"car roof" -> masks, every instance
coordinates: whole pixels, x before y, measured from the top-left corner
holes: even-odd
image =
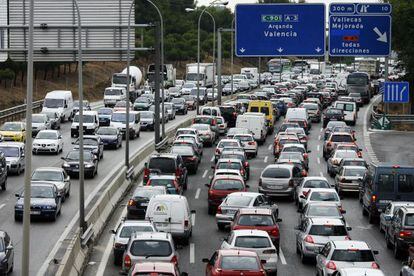
[[[364,166],[343,166],[344,169],[366,169],[366,167]]]
[[[263,171],[267,169],[274,168],[281,168],[292,169],[293,167],[293,165],[287,164],[271,164],[267,166]]]
[[[63,172],[64,170],[63,168],[57,167],[40,167],[36,168],[32,171],[54,171]]]
[[[318,217],[314,217],[316,218],[311,218],[309,219],[313,225],[333,225],[335,226],[344,225],[343,219],[342,221],[341,219]]]
[[[244,179],[239,175],[233,175],[235,174],[227,175],[223,175],[219,174],[221,175],[215,175],[215,176],[212,181],[213,183],[216,180],[241,180],[239,181],[244,182]],[[227,172],[229,171],[238,172],[238,170],[220,170],[220,172]]]
[[[34,182],[32,185],[31,183],[31,187],[36,186],[41,186],[52,187],[56,187],[55,184],[51,183],[53,182],[41,181],[38,181]]]
[[[334,132],[330,135],[334,136],[332,135],[342,135],[351,136],[353,135],[348,132]]]
[[[249,214],[262,215],[272,215],[272,211],[270,209],[266,208],[242,208],[244,209],[240,209],[239,212],[240,215],[245,214],[245,215]]]
[[[257,253],[252,251],[242,250],[224,249],[220,249],[219,252],[220,255],[225,256],[248,256],[257,257]]]
[[[216,162],[219,163],[241,163],[241,160],[240,159],[230,158],[223,158],[225,159],[220,159]]]
[[[221,139],[219,142],[219,143],[226,142],[239,142],[239,140],[235,139],[223,138],[225,139]],[[237,134],[236,134],[234,135],[239,135]]]
[[[23,147],[25,144],[21,142],[2,142],[1,141],[0,146],[13,147]]]
[[[269,237],[269,235],[266,231],[254,229],[248,229],[250,230],[244,229],[240,229],[242,230],[234,230],[232,231],[235,237],[236,236],[254,236],[265,237]]]
[[[135,232],[131,235],[131,239],[137,240],[138,239],[155,239],[159,240],[161,239],[168,240],[172,240],[171,235],[170,233],[160,232]]]
[[[323,180],[329,182],[327,178],[326,177],[316,176],[307,176],[309,177],[304,177],[303,180],[303,182],[311,180]]]
[[[370,249],[367,244],[366,242],[362,241],[351,240],[347,240],[345,241],[332,241],[333,245],[334,245],[335,249],[353,249],[351,248],[358,249],[363,249],[367,250]]]
[[[138,225],[149,226],[153,226],[153,225],[150,221],[142,220],[125,220],[121,222],[121,225],[124,226],[134,226]]]
[[[156,273],[163,273],[174,274],[175,272],[175,267],[174,263],[166,262],[139,262],[141,263],[134,264],[134,265],[133,269],[134,273],[148,272],[149,273],[153,272]]]
[[[310,189],[311,194],[313,192],[327,192],[336,193],[336,190],[335,189],[327,188],[314,188]]]
[[[228,197],[239,196],[243,196],[256,197],[263,194],[255,192],[254,192],[236,192],[232,193],[226,196]]]
[[[175,180],[176,178],[176,176],[174,175],[154,175],[149,178],[151,179],[162,179]]]

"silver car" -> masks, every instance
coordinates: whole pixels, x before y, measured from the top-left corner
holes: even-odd
[[[295,228],[298,232],[296,234],[296,251],[300,256],[302,263],[306,263],[309,259],[314,259],[327,242],[332,241],[341,241],[350,240],[348,230],[352,230],[346,227],[345,223],[341,219],[323,218],[310,218],[303,221],[299,226]]]
[[[378,251],[374,251],[368,246],[366,242],[362,241],[348,240],[350,241],[330,241],[324,246],[316,257],[316,267],[318,276],[329,276],[334,275],[335,272],[343,268],[353,267],[360,268],[379,268],[379,266],[374,255],[378,254]]]
[[[395,212],[402,207],[414,207],[414,202],[407,202],[399,201],[401,202],[395,201],[394,202],[390,202],[385,208],[384,210],[385,211],[380,214],[380,232],[386,232],[389,225]]]
[[[299,198],[300,194],[306,196],[310,189],[315,188],[331,188],[331,186],[329,182],[325,177],[314,176],[312,177],[307,177],[303,178],[299,184],[295,187],[294,196],[295,202],[298,206],[301,202],[302,204],[303,199]]]
[[[51,129],[51,123],[47,115],[45,114],[40,114],[33,114],[32,117],[32,136],[35,137],[39,131],[44,130]]]
[[[312,218],[320,218],[339,219],[345,222],[344,214],[347,212],[344,210],[341,211],[335,203],[327,202],[312,202],[308,204],[307,204],[300,213],[300,215],[298,221],[298,225],[299,225],[304,221],[307,219]]]
[[[341,211],[342,209],[342,205],[340,197],[334,189],[318,188],[313,188],[315,189],[310,189],[306,196],[302,195],[298,196],[304,200],[302,206],[302,208],[308,204],[312,202],[330,202],[336,204]]]
[[[70,195],[71,185],[70,176],[66,173],[64,169],[57,167],[41,167],[34,170],[31,177],[31,183],[34,184],[37,182],[48,182],[52,183],[57,187],[58,193],[61,197],[63,203]]]
[[[166,109],[168,114],[169,120],[174,120],[176,116],[176,112],[174,108],[174,104],[169,102],[165,102],[164,105],[165,109]]]
[[[259,182],[259,186],[258,191],[266,195],[273,196],[282,196],[293,197],[294,191],[295,182],[295,178],[300,177],[300,171],[296,171],[296,167],[288,164],[272,164],[274,165],[269,165],[262,171]]]
[[[343,192],[359,192],[360,184],[363,180],[364,179],[367,172],[367,168],[366,167],[356,166],[345,166],[340,169],[339,173],[335,176],[335,186],[338,193],[339,195]]]
[[[6,159],[6,162],[8,173],[14,173],[18,175],[19,175],[24,171],[25,167],[25,144],[21,142],[2,142],[0,145],[0,151],[3,152]]]

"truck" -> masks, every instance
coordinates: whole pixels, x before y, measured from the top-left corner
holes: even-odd
[[[257,67],[244,67],[246,68],[241,68],[241,74],[243,74],[247,75],[249,80],[251,80],[255,81],[256,85],[256,87],[259,83],[259,71]]]
[[[161,78],[160,77],[161,85],[162,85],[166,88],[172,87],[175,86],[176,82],[176,70],[173,66],[172,64],[164,64],[164,66],[163,70],[160,70]],[[154,87],[155,64],[151,64],[148,66],[147,75],[146,73],[148,84],[152,87]],[[163,77],[162,79],[162,75],[163,73]]]
[[[127,100],[126,99],[126,91],[125,87],[106,87],[104,91],[104,106],[107,107],[113,107],[119,101]]]
[[[197,68],[197,63],[190,63],[192,64],[187,64],[186,69],[186,83],[192,83],[197,84],[197,81],[199,81],[199,85],[205,87],[212,87],[213,85],[215,68],[213,63],[200,63],[199,67],[199,76],[197,76],[198,69]]]
[[[370,77],[371,78],[378,78],[380,73],[380,61],[374,58],[363,58],[359,60],[359,62],[358,71],[361,72],[367,73]]]
[[[119,73],[114,73],[112,77],[112,80],[111,87],[115,88],[118,87],[124,88],[129,90],[129,92],[135,92],[139,87],[141,83],[142,79],[142,73],[140,69],[138,67],[134,66],[130,66],[129,68],[130,80],[129,84],[127,84],[127,68],[123,69],[123,71]]]

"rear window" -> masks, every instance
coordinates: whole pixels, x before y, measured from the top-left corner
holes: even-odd
[[[313,192],[311,195],[310,200],[313,201],[328,201],[326,202],[333,201],[339,201],[338,195],[336,193],[328,192]]]
[[[304,183],[303,188],[330,188],[330,184],[326,181],[322,180],[309,180]]]
[[[222,180],[218,180],[214,182],[213,187],[214,190],[233,190],[238,191],[243,190],[244,186],[243,183],[237,180],[229,179],[224,180],[224,179]]]
[[[330,206],[310,206],[308,211],[307,214],[308,216],[313,217],[333,217],[340,216],[340,213],[338,207],[334,205]]]
[[[414,175],[401,174],[399,175],[398,176],[398,192],[403,193],[410,193],[414,192]]]
[[[193,146],[182,146],[184,145],[178,146],[176,145],[172,147],[171,152],[171,153],[178,154],[184,156],[190,156],[194,155],[194,151],[192,147]]]
[[[141,225],[136,225],[134,226],[130,225],[132,226],[127,226],[123,227],[120,233],[120,237],[123,238],[128,238],[135,232],[153,232],[153,228],[151,226]]]
[[[335,107],[342,110],[346,111],[350,111],[350,112],[354,111],[354,106],[353,104],[337,103]]]
[[[240,146],[238,145],[240,144],[236,141],[222,141],[224,142],[220,142],[218,146],[220,148],[236,147]]]
[[[240,170],[241,168],[241,164],[237,162],[238,163],[234,162],[220,162],[218,165],[218,169],[229,169]]]
[[[248,206],[252,200],[252,197],[244,196],[231,196],[226,199],[226,204],[230,206]]]
[[[327,236],[346,236],[347,234],[347,232],[345,226],[341,225],[313,225],[310,230],[309,233],[310,235]]]
[[[176,168],[175,165],[175,160],[171,158],[166,158],[158,157],[156,158],[151,158],[149,164],[149,169],[157,169],[161,171],[163,173],[171,173],[169,174],[175,173]]]
[[[334,251],[331,259],[334,261],[353,262],[370,262],[375,261],[373,254],[371,250],[352,250],[354,249],[346,250],[340,250],[338,249]]]
[[[356,177],[362,177],[364,176],[366,171],[365,168],[360,168],[362,169],[356,168],[345,168],[344,174],[345,176]]]
[[[250,110],[250,112],[259,112],[259,107],[251,107]]]
[[[267,178],[290,178],[291,176],[290,170],[285,168],[268,168],[263,172],[262,177]]]
[[[253,257],[241,256],[223,256],[221,262],[221,268],[224,270],[244,270],[257,271],[259,270],[259,266],[257,258]]]
[[[241,215],[238,220],[238,223],[236,224],[243,226],[272,226],[275,224],[273,219],[271,216],[267,215]]]
[[[251,136],[237,136],[236,134],[233,138],[241,141],[244,142],[254,141],[254,138]]]
[[[149,256],[166,257],[171,255],[172,254],[172,250],[171,245],[168,241],[156,240],[136,240],[131,244],[130,251],[131,255],[136,256]]]
[[[351,135],[334,135],[336,134],[332,135],[331,140],[333,142],[353,142],[353,139]]]
[[[238,237],[237,237],[235,241],[235,245],[236,247],[245,248],[266,248],[271,247],[271,245],[269,239],[266,237],[243,236],[242,236]]]
[[[378,192],[389,193],[393,193],[394,191],[394,175],[390,174],[380,174],[378,177],[377,186]]]
[[[365,168],[366,164],[364,161],[356,161],[348,160],[350,161],[345,161],[343,162],[343,166],[364,166]]]

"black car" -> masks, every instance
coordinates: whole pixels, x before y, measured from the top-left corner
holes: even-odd
[[[113,111],[111,108],[104,107],[99,109],[98,110],[99,126],[109,126],[110,124]]]
[[[80,167],[79,158],[79,151],[77,150],[72,150],[65,156],[67,157],[62,157],[63,162],[62,167],[66,172],[66,173],[70,175],[74,175],[78,176],[79,174],[79,165]],[[84,172],[85,172],[85,176],[92,178],[97,174],[98,168],[98,159],[96,155],[95,155],[90,151],[84,151],[84,163],[85,167]]]
[[[165,194],[165,188],[157,186],[138,186],[129,200],[127,206],[127,219],[136,219],[141,220],[145,219],[146,210],[149,202],[152,197],[159,194]]]
[[[114,148],[116,149],[122,147],[122,134],[120,130],[118,128],[114,127],[101,127],[97,130],[96,135],[100,137],[102,143],[104,148]]]
[[[324,112],[323,117],[323,127],[325,128],[329,122],[329,121],[333,120],[338,121],[343,121],[344,119],[344,114],[343,110],[335,108],[329,108]]]
[[[228,124],[228,128],[235,127],[238,114],[236,109],[234,106],[230,105],[222,105],[224,106],[219,106],[221,114],[221,115],[227,123]]]
[[[0,275],[6,275],[11,272],[13,271],[14,259],[14,248],[11,240],[9,235],[4,231],[0,231]]]
[[[50,219],[54,222],[59,214],[60,216],[61,210],[62,199],[59,193],[57,187],[53,184],[45,182],[46,183],[37,183],[31,185],[31,200],[30,213],[31,217],[37,217]],[[15,221],[21,221],[23,216],[24,202],[24,192],[15,194],[17,201],[15,205]]]
[[[171,147],[171,153],[180,155],[183,161],[185,166],[190,173],[196,174],[197,170],[198,170],[198,166],[200,162],[200,158],[197,153],[191,145],[187,146],[176,146],[178,145]]]
[[[83,138],[83,148],[88,151],[91,151],[93,154],[97,156],[99,160],[103,158],[103,156],[104,144],[99,135],[84,135]],[[74,142],[71,144],[75,145],[74,149],[78,150],[79,148],[79,142],[80,142],[79,138]]]
[[[185,98],[173,98],[171,101],[176,112],[177,113],[184,114],[182,115],[187,114],[188,109],[187,105],[186,100]]]
[[[4,153],[0,151],[0,187],[2,191],[6,190],[7,182],[7,166],[6,159]]]
[[[77,100],[73,102],[73,115],[74,115],[79,111],[79,107],[80,103],[79,100]],[[87,111],[91,110],[91,107],[89,101],[85,100],[83,102],[83,110],[89,110]]]
[[[133,107],[135,111],[142,111],[149,110],[150,106],[152,105],[152,101],[151,99],[147,97],[142,97],[142,96],[138,98],[134,101]]]

